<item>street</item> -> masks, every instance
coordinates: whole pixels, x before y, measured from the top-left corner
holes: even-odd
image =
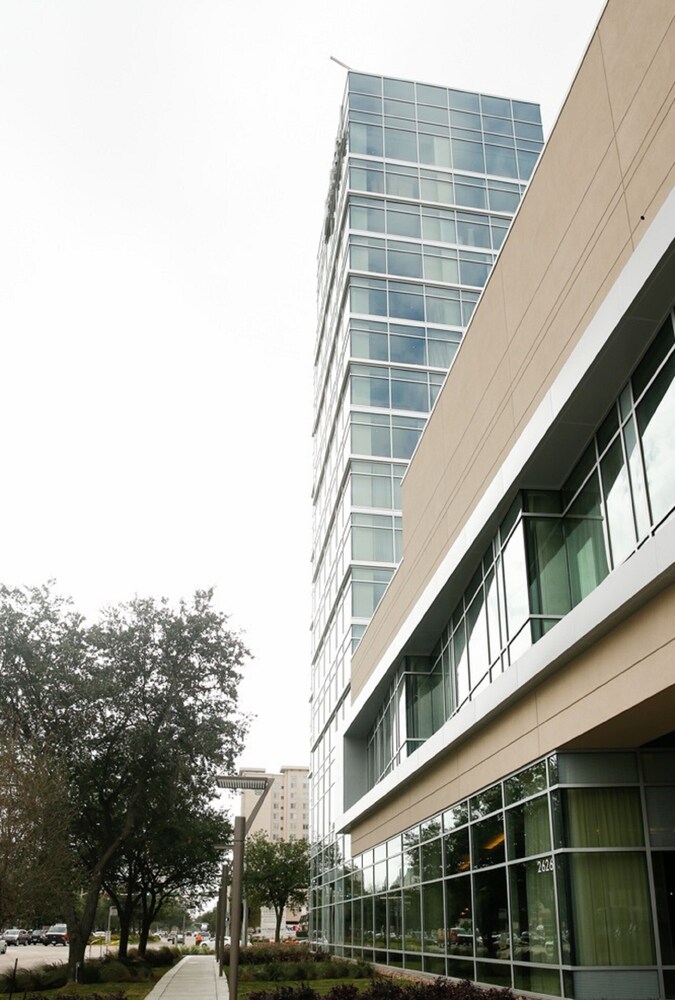
[[[24,946],[10,946],[4,955],[0,955],[0,973],[12,968],[18,959],[18,968],[28,968],[36,965],[49,964],[59,961],[67,961],[69,952],[68,947],[37,944],[32,944]],[[98,947],[92,953],[92,957],[98,957]]]

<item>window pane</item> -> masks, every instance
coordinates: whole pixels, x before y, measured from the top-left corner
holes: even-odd
[[[384,174],[380,171],[367,169],[363,167],[352,165],[350,168],[350,185],[354,190],[382,193],[384,189]]]
[[[440,281],[455,284],[459,284],[459,273],[458,262],[455,256],[438,256],[428,251],[424,256],[424,264],[425,276],[428,280],[435,281]]]
[[[509,941],[508,910],[506,882],[506,872],[503,867],[487,871],[476,872],[474,879],[474,888],[476,932],[480,937],[480,942],[477,946],[477,953],[482,957],[501,959],[508,959],[511,953]]]
[[[543,853],[550,851],[551,847],[548,801],[547,796],[541,796],[526,802],[507,811],[507,821],[508,855],[510,859],[521,858]]]
[[[417,153],[417,137],[415,132],[385,128],[385,154],[387,158],[416,162],[418,158]]]
[[[617,438],[606,454],[601,463],[601,474],[605,500],[613,564],[615,566],[622,562],[634,548],[636,542],[632,508],[627,472],[624,462],[620,438]]]
[[[351,375],[351,394],[352,402],[361,405],[384,407],[389,407],[389,384],[385,373],[385,378]]]
[[[570,847],[628,847],[643,846],[644,836],[640,800],[638,788],[571,788],[560,791],[560,818],[562,829],[559,834],[561,846]]]
[[[516,160],[515,150],[504,146],[497,146],[486,144],[485,148],[486,162],[486,169],[488,173],[504,176],[514,177],[518,177],[518,168]],[[521,154],[521,155],[534,158],[533,162],[536,161],[536,154]],[[527,170],[527,166],[523,176],[529,177],[532,167]]]
[[[512,927],[514,946],[514,960],[524,962],[555,963],[559,961],[553,867],[550,859],[535,860],[511,866],[509,870],[512,914]]]
[[[456,182],[455,187],[457,204],[471,207],[486,208],[486,196],[484,187],[482,187]]]
[[[478,868],[490,866],[502,863],[505,859],[505,841],[502,812],[499,812],[491,817],[474,824],[472,828],[472,853],[473,865]]]
[[[403,175],[387,169],[386,180],[386,189],[388,194],[408,198],[419,198],[419,183],[416,176]]]
[[[386,261],[384,248],[378,248],[356,245],[350,246],[350,264],[352,269],[366,271],[386,273]]]
[[[452,180],[448,177],[433,177],[429,176],[425,177],[423,172],[421,179],[421,192],[423,200],[436,201],[451,204],[454,200],[454,194]]]
[[[349,126],[349,147],[351,152],[364,155],[382,156],[383,151],[382,136],[382,128],[378,125],[369,125],[352,122]]]
[[[593,473],[565,518],[565,534],[569,568],[572,606],[575,606],[593,590],[607,576],[608,567],[602,523],[597,473]]]
[[[462,322],[460,302],[456,298],[444,297],[433,295],[427,292],[427,318],[430,323],[437,323],[452,326],[461,326]]]
[[[381,333],[365,330],[361,330],[353,328],[351,335],[351,350],[352,356],[357,357],[376,360],[388,360],[388,342],[386,333]]]
[[[423,213],[423,219],[424,239],[438,242],[453,243],[457,242],[455,214],[449,211],[429,209],[425,209]]]
[[[391,358],[392,362],[425,365],[425,340],[420,337],[408,337],[391,335]]]
[[[444,368],[449,368],[457,351],[459,344],[455,342],[443,341],[434,340],[430,338],[428,343],[429,365]]]
[[[529,614],[527,571],[522,527],[522,523],[516,527],[505,548],[503,558],[508,629],[509,638],[513,638],[526,620]]]
[[[565,544],[561,520],[557,518],[525,518],[530,606],[531,613],[549,615],[565,615],[571,608]]]
[[[389,313],[393,318],[416,320],[424,320],[424,303],[423,296],[419,293],[406,293],[399,291],[389,291]]]
[[[387,215],[387,230],[390,235],[397,235],[411,237],[420,237],[420,222],[419,215],[410,213],[395,211],[388,208]]]
[[[434,952],[444,951],[445,926],[443,894],[443,882],[438,882],[422,886],[422,909],[424,950]]]
[[[644,854],[624,852],[609,853],[574,854],[563,856],[562,862],[567,864],[568,878],[570,890],[569,913],[561,912],[561,922],[569,926],[572,948],[572,965],[638,965],[653,964],[655,960],[646,865]]]
[[[445,835],[444,842],[445,876],[457,874],[468,871],[470,867],[469,838],[469,831],[468,827]]]
[[[392,508],[392,487],[391,480],[387,477],[375,475],[368,475],[352,473],[352,502],[355,506],[385,508]]]
[[[463,216],[459,213],[457,223],[457,242],[472,247],[490,247],[490,234],[487,217],[478,214],[474,216],[468,215]]]
[[[419,158],[421,163],[427,163],[443,167],[450,167],[450,142],[449,138],[438,136],[427,135],[421,133],[419,137]]]
[[[479,173],[485,173],[485,168],[482,144],[470,142],[460,139],[452,138],[452,145],[453,167],[457,170],[466,170]]]
[[[388,250],[388,269],[390,273],[410,277],[422,277],[422,259],[421,254],[403,252]]]
[[[675,356],[671,356],[643,398],[637,409],[638,422],[642,442],[653,522],[658,523],[671,509],[675,503],[675,436],[672,432],[675,422],[675,388],[672,383],[675,376]]]
[[[473,955],[474,937],[472,914],[471,891],[470,876],[445,880],[447,939],[447,949],[450,954],[469,956]]]
[[[372,286],[368,286],[362,287],[351,284],[350,295],[351,311],[356,313],[387,316],[386,292],[384,287]]]
[[[392,380],[391,387],[391,405],[393,409],[400,409],[418,411],[427,411],[429,408],[429,395],[427,383],[421,383]]]

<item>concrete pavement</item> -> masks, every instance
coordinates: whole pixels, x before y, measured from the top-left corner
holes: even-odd
[[[213,956],[188,955],[162,977],[145,1000],[229,1000],[229,994],[227,978],[218,976],[218,965]]]

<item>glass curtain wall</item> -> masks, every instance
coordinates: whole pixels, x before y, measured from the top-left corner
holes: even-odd
[[[538,762],[358,856],[342,870],[345,934],[340,953],[389,965],[557,996],[591,998],[618,995],[621,978],[629,975],[635,998],[675,997],[675,922],[669,894],[675,892],[675,751],[558,754]]]
[[[529,103],[350,72],[336,141],[318,260],[318,317],[314,364],[312,692],[312,802],[313,882],[312,929],[315,939],[331,940],[337,862],[349,848],[334,835],[336,734],[349,688],[349,661],[401,557],[400,483],[538,157],[543,140],[538,106]],[[381,774],[392,763],[382,758],[376,767]],[[379,741],[380,757],[389,740]]]

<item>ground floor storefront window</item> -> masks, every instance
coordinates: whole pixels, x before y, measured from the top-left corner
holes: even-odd
[[[335,908],[336,934],[331,950],[383,964],[577,1000],[609,997],[640,1000],[675,996],[675,750],[599,753],[561,753],[542,760],[434,816],[382,844],[335,867],[327,877],[341,903]]]

